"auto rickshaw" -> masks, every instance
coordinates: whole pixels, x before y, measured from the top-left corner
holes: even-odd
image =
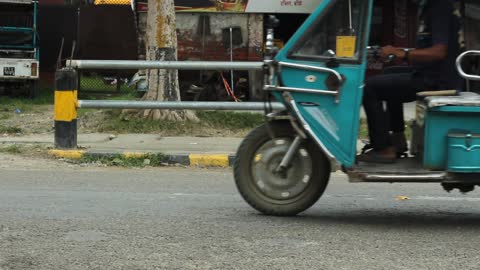
[[[437,92],[419,94],[416,110],[416,119],[413,123],[409,155],[393,164],[378,164],[356,163],[362,96],[366,66],[373,0],[324,0],[279,52],[273,47],[275,18],[270,18],[266,41],[267,53],[264,61],[266,104],[266,123],[248,134],[239,147],[234,164],[234,176],[236,185],[241,195],[252,207],[265,214],[282,216],[295,215],[309,208],[320,198],[328,184],[330,174],[339,169],[348,175],[350,182],[359,183],[440,183],[448,191],[459,188],[462,192],[471,191],[476,185],[480,185],[480,95],[461,89],[445,89],[446,95],[440,96]],[[466,57],[480,55],[480,51],[466,51],[457,58],[457,68],[462,77],[469,81],[480,80],[480,76],[465,73],[462,63]],[[280,112],[268,111],[268,103],[273,100],[281,101],[287,109]]]

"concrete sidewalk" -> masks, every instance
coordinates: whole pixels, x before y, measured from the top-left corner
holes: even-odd
[[[96,153],[113,153],[134,152],[176,154],[198,154],[202,153],[209,154],[217,154],[221,153],[234,154],[243,138],[219,137],[164,137],[153,134],[127,134],[115,135],[94,133],[92,134],[78,134],[78,144],[79,148]],[[16,137],[0,137],[0,143],[41,144],[54,146],[54,134],[43,134],[41,135],[36,135]]]
[[[163,137],[153,134],[123,134],[119,135],[101,134],[96,133],[94,134],[78,134],[78,143],[79,149],[75,150],[50,150],[49,153],[57,157],[76,159],[80,159],[87,154],[97,156],[110,156],[121,155],[129,157],[136,156],[141,156],[147,154],[160,154],[164,155],[166,163],[179,164],[189,166],[209,166],[226,167],[231,165],[235,153],[243,138],[219,137]],[[54,141],[54,134],[42,134],[40,135],[34,135],[17,137],[15,136],[10,137],[8,136],[0,137],[0,144],[39,144],[53,147]]]

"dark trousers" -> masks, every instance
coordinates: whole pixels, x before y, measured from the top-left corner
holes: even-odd
[[[365,84],[363,102],[364,109],[366,114],[370,141],[374,149],[380,150],[392,145],[390,137],[390,131],[395,132],[403,132],[405,128],[403,109],[403,103],[410,102],[416,100],[416,93],[428,90],[435,90],[432,85],[426,82],[422,75],[416,72],[405,72],[401,73],[393,73],[373,76],[365,80]],[[386,107],[383,105],[385,101]]]

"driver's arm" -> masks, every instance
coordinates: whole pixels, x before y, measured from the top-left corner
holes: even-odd
[[[382,56],[387,57],[391,54],[395,55],[398,58],[403,59],[411,63],[420,63],[440,61],[446,58],[448,54],[448,49],[450,37],[452,34],[453,29],[451,29],[451,19],[453,15],[453,10],[451,5],[446,1],[434,1],[432,5],[431,29],[432,47],[412,50],[408,52],[408,59],[406,59],[407,53],[402,49],[389,46],[384,47],[381,52]]]
[[[429,48],[421,49],[415,49],[410,51],[407,60],[406,57],[406,53],[403,49],[397,48],[390,46],[383,47],[381,53],[383,57],[387,57],[392,54],[396,56],[397,58],[404,59],[411,63],[433,62],[442,60],[446,58],[448,54],[448,45],[444,44],[437,44]]]

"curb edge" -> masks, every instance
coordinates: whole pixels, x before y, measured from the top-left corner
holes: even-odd
[[[121,156],[125,158],[140,158],[150,154],[159,154],[164,155],[165,163],[170,164],[179,164],[184,166],[197,167],[210,167],[225,168],[233,166],[235,156],[228,154],[169,154],[150,152],[136,152],[132,151],[120,152],[99,152],[80,150],[68,150],[52,149],[47,151],[49,155],[58,158],[64,158],[78,160],[82,158],[86,155],[91,155],[97,157],[110,157]]]

